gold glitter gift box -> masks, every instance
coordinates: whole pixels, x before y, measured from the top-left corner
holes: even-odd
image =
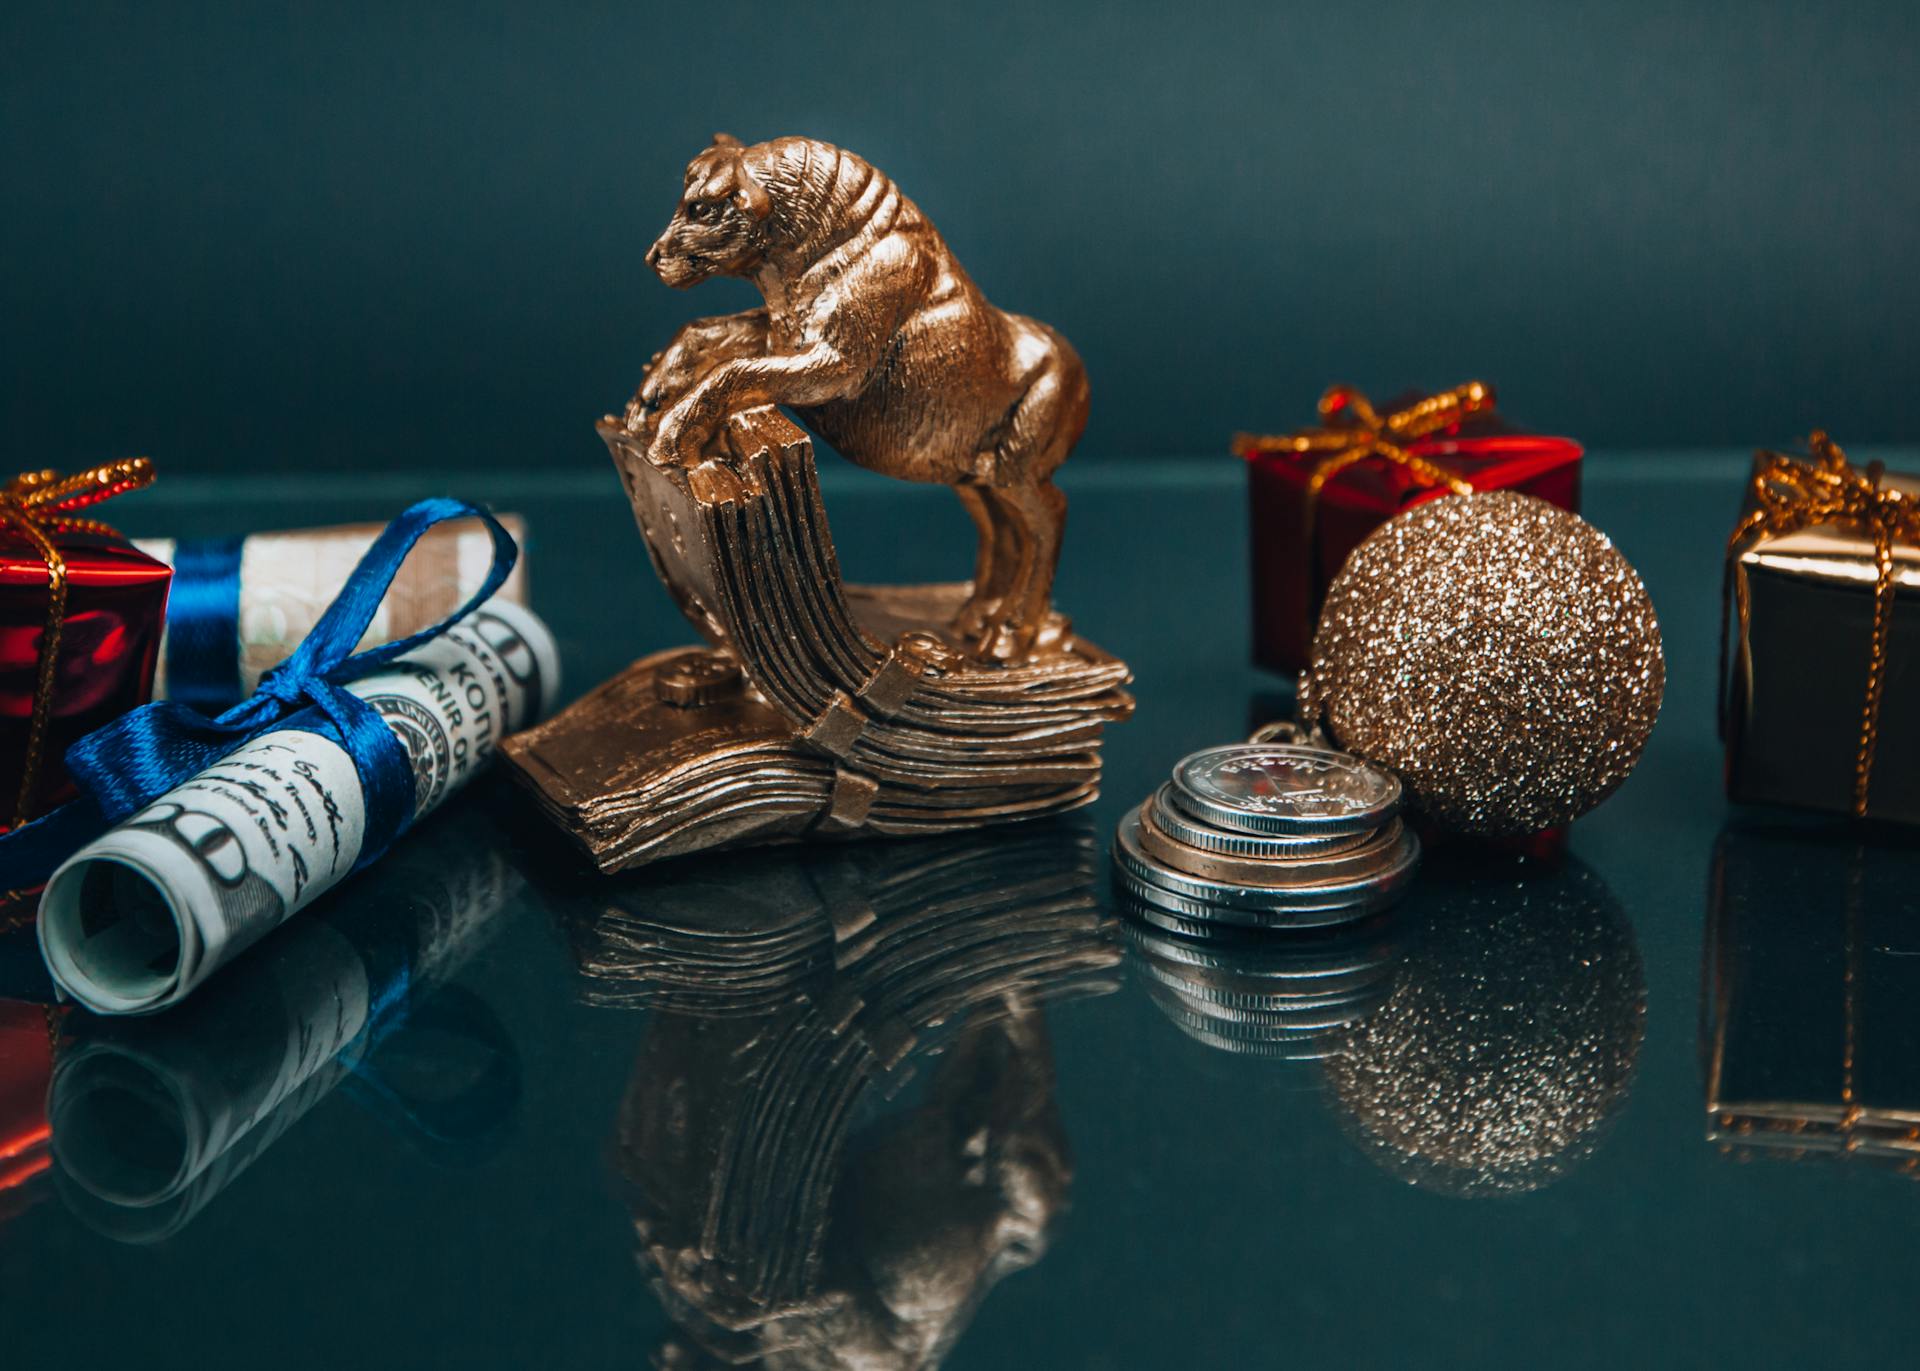
[[[1912,896],[1920,855],[1895,844],[1868,845],[1832,831],[1777,823],[1727,829],[1716,844],[1711,875],[1704,959],[1701,1035],[1707,1141],[1732,1156],[1871,1161],[1920,1175],[1920,1037],[1912,1009],[1920,990],[1920,934],[1914,925]]]
[[[1920,823],[1920,478],[1883,473],[1877,464],[1855,467],[1825,434],[1815,433],[1809,457],[1757,453],[1744,512],[1728,543],[1721,713],[1728,797],[1739,802],[1787,805],[1906,823]]]

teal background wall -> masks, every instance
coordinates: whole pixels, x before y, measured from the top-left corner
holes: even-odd
[[[1322,385],[1343,378],[1384,391],[1488,377],[1516,416],[1609,447],[1781,443],[1817,423],[1856,443],[1914,441],[1920,199],[1920,6],[1881,0],[1825,5],[1784,0],[1188,3],[655,5],[317,4],[44,5],[16,0],[0,11],[0,348],[0,432],[17,467],[148,451],[173,471],[590,466],[603,461],[590,422],[625,400],[645,359],[681,319],[747,304],[735,283],[670,293],[640,262],[675,198],[682,164],[719,127],[750,139],[801,131],[847,144],[890,172],[931,214],[993,300],[1056,323],[1086,355],[1096,393],[1084,454],[1218,453],[1232,428],[1304,422]]]

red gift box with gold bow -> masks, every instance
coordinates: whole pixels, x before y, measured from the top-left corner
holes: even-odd
[[[1282,435],[1237,434],[1232,450],[1247,461],[1252,540],[1253,654],[1257,664],[1289,674],[1306,669],[1313,630],[1327,589],[1354,547],[1392,516],[1425,500],[1468,491],[1517,490],[1577,513],[1583,447],[1572,439],[1529,433],[1497,414],[1493,388],[1477,381],[1432,395],[1415,394],[1380,412],[1354,387],[1332,386],[1319,401],[1320,426]]]
[[[150,693],[172,572],[166,565],[138,551],[116,531],[80,512],[114,496],[150,483],[154,472],[148,459],[134,457],[65,477],[49,471],[22,474],[0,490],[0,828],[40,815],[73,793],[61,757],[71,743],[146,701]]]

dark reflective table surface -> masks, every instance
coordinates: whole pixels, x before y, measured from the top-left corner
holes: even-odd
[[[1117,919],[1105,855],[1113,824],[1188,750],[1244,735],[1280,684],[1246,666],[1245,513],[1231,461],[1069,467],[1072,525],[1057,596],[1083,632],[1134,665],[1139,713],[1108,734],[1105,797],[1079,816],[940,840],[730,853],[602,880],[569,853],[500,777],[457,801],[174,1013],[137,1022],[69,1018],[50,1073],[44,1016],[30,1005],[0,1011],[0,1107],[47,1083],[53,1134],[0,1159],[0,1364],[11,1367],[1020,1367],[1905,1365],[1920,1333],[1908,1261],[1920,1211],[1920,836],[1726,806],[1712,721],[1721,543],[1739,499],[1743,454],[1601,454],[1590,459],[1586,511],[1641,568],[1661,614],[1670,670],[1666,710],[1639,773],[1574,832],[1563,862],[1437,854],[1402,907],[1362,924],[1297,938],[1203,947]],[[418,493],[467,492],[530,518],[534,602],[559,636],[574,694],[647,651],[691,639],[653,578],[614,478],[569,453],[562,476],[174,483],[123,502],[128,531],[188,536],[387,516]],[[831,464],[822,483],[851,580],[950,580],[969,565],[971,529],[947,492],[891,485]],[[0,992],[30,993],[35,971],[16,940],[0,948]]]

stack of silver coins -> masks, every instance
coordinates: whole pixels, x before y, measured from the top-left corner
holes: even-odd
[[[1343,752],[1288,743],[1248,743],[1205,749],[1176,765],[1168,782],[1121,822],[1114,845],[1117,878],[1132,916],[1163,931],[1204,939],[1232,929],[1299,929],[1353,922],[1385,908],[1400,898],[1419,862],[1419,841],[1397,816],[1403,789],[1392,773]]]

